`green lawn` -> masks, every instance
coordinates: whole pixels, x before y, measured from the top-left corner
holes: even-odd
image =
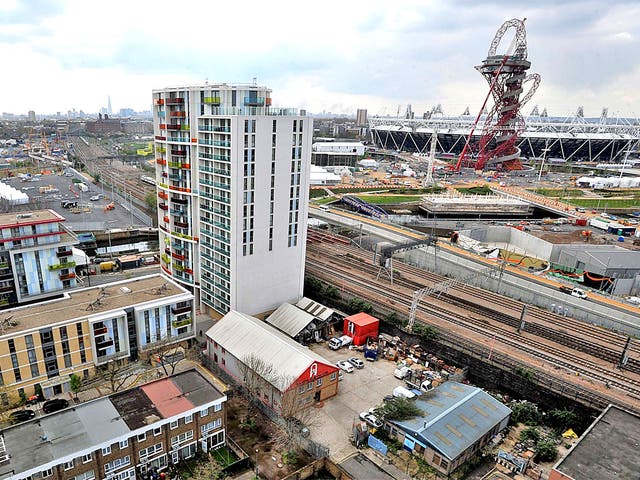
[[[546,189],[542,188],[540,189],[534,189],[533,191],[534,193],[548,197],[558,198],[561,197],[580,197],[584,195],[583,191],[579,189],[561,189],[563,188],[555,189]]]
[[[356,195],[360,199],[371,204],[387,205],[392,204],[396,204],[414,202],[419,202],[423,196],[419,195],[384,195]]]
[[[640,208],[640,199],[605,199],[589,198],[587,199],[583,198],[581,199],[566,199],[567,203],[578,206],[589,208],[598,208],[602,209],[613,208]]]
[[[492,195],[493,193],[490,187],[485,185],[486,186],[478,186],[466,188],[460,187],[462,188],[456,188],[456,190],[463,194],[486,195]]]

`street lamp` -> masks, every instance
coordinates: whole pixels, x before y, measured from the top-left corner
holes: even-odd
[[[255,449],[256,456],[255,465],[255,470],[256,478],[259,478],[259,472],[258,457],[259,449]]]
[[[113,220],[109,221],[105,221],[104,224],[104,229],[107,230],[108,235],[109,251],[110,258],[112,258],[112,246],[110,228],[108,230],[107,227],[108,225],[117,222],[117,220]]]

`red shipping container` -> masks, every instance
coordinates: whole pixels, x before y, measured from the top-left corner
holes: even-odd
[[[343,328],[343,334],[353,338],[353,344],[359,346],[365,344],[368,337],[377,337],[379,330],[379,319],[362,312],[345,318]]]

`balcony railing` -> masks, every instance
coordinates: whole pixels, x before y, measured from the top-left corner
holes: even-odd
[[[159,192],[158,193],[158,197],[164,199],[164,200],[168,200],[168,194],[165,192],[161,192],[163,191]]]
[[[172,323],[172,327],[175,328],[180,328],[191,324],[193,320],[189,317],[184,319],[178,320],[173,320]]]
[[[155,138],[155,140],[162,141],[166,141],[166,137],[165,136],[157,135],[153,138]]]
[[[167,124],[166,127],[166,129],[171,131],[172,130],[181,130],[181,125],[177,124]],[[162,129],[162,124],[161,127]]]
[[[186,222],[182,222],[174,221],[174,225],[177,227],[182,228],[189,228],[189,224]]]
[[[172,155],[179,156],[186,156],[187,154],[187,150],[185,149],[172,149],[171,152]]]
[[[171,256],[176,259],[182,261],[184,261],[186,257],[185,256],[185,255],[180,254],[173,252],[172,252]]]
[[[161,253],[161,258],[164,263],[169,264],[171,263],[171,257],[165,253],[163,253],[162,255]]]
[[[59,276],[60,280],[67,280],[71,279],[76,278],[76,274],[74,273],[68,273],[66,274],[60,274]]]
[[[164,105],[165,103],[164,99],[156,99],[154,102],[155,105]]]
[[[171,311],[172,313],[177,315],[178,314],[190,312],[192,309],[192,305],[188,305],[184,306],[179,306],[181,307],[175,306],[171,307]]]
[[[156,163],[160,165],[167,165],[167,161],[166,159],[158,158],[157,160],[156,158]]]
[[[264,106],[265,102],[265,98],[263,97],[252,97],[248,96],[250,97],[244,97],[244,105],[247,106]]]
[[[160,129],[163,130],[167,129],[167,124],[165,123],[160,123],[159,126]]]
[[[57,270],[67,268],[72,268],[76,266],[76,262],[74,261],[70,261],[72,262],[66,262],[57,264],[49,265],[49,270]]]
[[[167,105],[184,104],[184,98],[175,97],[165,98],[165,102]]]
[[[160,208],[162,210],[167,211],[169,209],[168,205],[164,203],[160,203],[159,205],[158,203],[158,208]]]
[[[188,201],[187,199],[183,199],[172,197],[171,200],[172,202],[183,205],[188,205]]]
[[[58,251],[56,252],[56,256],[59,257],[63,257],[70,256],[73,254],[72,250],[68,249],[70,250]]]

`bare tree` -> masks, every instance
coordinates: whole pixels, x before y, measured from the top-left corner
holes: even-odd
[[[238,365],[244,386],[250,399],[255,398],[259,399],[263,388],[278,379],[278,374],[273,365],[267,362],[257,354],[252,353],[245,356]]]
[[[196,353],[191,349],[187,349],[177,343],[172,339],[168,337],[154,343],[152,347],[147,350],[149,360],[152,366],[160,365],[166,376],[170,376],[174,374],[179,364],[186,359],[193,360]]]
[[[118,364],[116,361],[110,360],[100,371],[98,376],[107,382],[112,393],[119,391],[127,382],[130,379],[136,375],[135,369],[131,368],[131,365]]]

